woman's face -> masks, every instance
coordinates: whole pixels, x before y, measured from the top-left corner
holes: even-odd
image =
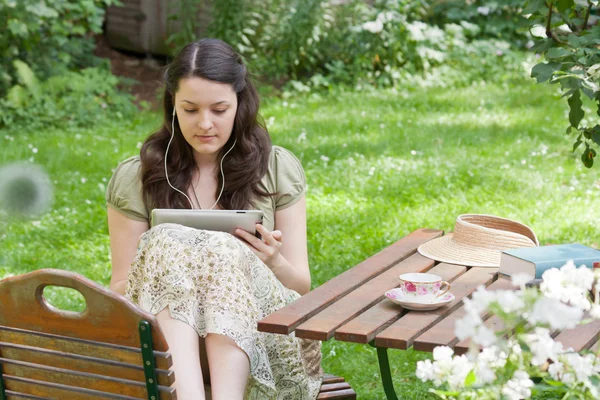
[[[175,107],[177,119],[185,140],[194,150],[197,161],[203,159],[212,161],[219,151],[227,142],[231,135],[237,110],[237,96],[231,85],[195,77],[180,80],[179,89],[175,95]]]

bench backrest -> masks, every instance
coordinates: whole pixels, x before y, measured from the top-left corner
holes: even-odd
[[[29,399],[46,398],[75,399],[140,399],[161,400],[176,399],[175,389],[171,387],[175,379],[173,372],[169,370],[172,364],[166,341],[154,315],[145,312],[123,297],[76,273],[54,269],[43,269],[26,274],[0,280],[0,400],[4,391],[6,399]],[[80,292],[86,300],[86,310],[81,313],[56,309],[43,298],[43,289],[49,285],[71,288]]]

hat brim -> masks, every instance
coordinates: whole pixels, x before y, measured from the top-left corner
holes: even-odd
[[[475,267],[499,267],[500,263],[501,251],[464,244],[460,244],[452,240],[453,233],[450,233],[440,238],[433,239],[418,246],[418,252],[422,255],[428,258],[447,263]]]

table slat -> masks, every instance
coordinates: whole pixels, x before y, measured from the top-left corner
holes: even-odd
[[[416,337],[413,342],[413,346],[415,350],[432,352],[435,347],[444,345],[452,347],[455,345],[458,340],[454,332],[455,330],[455,324],[457,320],[463,317],[466,313],[464,306],[462,306],[436,324],[433,328]],[[486,288],[489,290],[505,290],[512,289],[512,285],[510,281],[499,278]]]
[[[365,312],[336,330],[334,339],[342,341],[361,343],[369,343],[375,336],[378,333],[400,318],[405,312],[401,306],[395,304],[384,298],[383,300]],[[443,280],[450,281],[455,279],[466,271],[466,267],[442,263],[437,265],[427,272],[441,276]]]
[[[366,310],[384,298],[384,293],[398,285],[398,278],[402,273],[413,272],[422,272],[428,270],[434,265],[434,261],[416,253],[358,288],[297,327],[295,333],[297,337],[324,341],[330,339],[334,334],[334,330]]]
[[[555,339],[557,341],[563,344],[564,348],[572,348],[577,352],[588,349],[594,345],[598,340],[598,336],[600,332],[600,320],[596,319],[585,325],[578,326],[572,329],[568,329],[561,332]]]
[[[375,339],[375,346],[380,347],[406,349],[410,347],[415,337],[422,333],[456,309],[464,297],[469,295],[480,285],[487,285],[492,282],[496,275],[497,268],[472,268],[456,279],[452,284],[451,292],[456,296],[455,300],[450,304],[432,311],[427,311],[409,312],[382,332],[377,335]]]
[[[311,291],[292,303],[273,313],[258,322],[258,330],[264,332],[287,334],[291,332],[299,325],[364,283],[378,276],[393,266],[415,253],[419,245],[444,234],[442,230],[418,229],[364,261]]]

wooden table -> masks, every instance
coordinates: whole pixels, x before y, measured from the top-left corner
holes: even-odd
[[[387,349],[407,349],[412,346],[415,350],[432,351],[436,346],[445,345],[453,348],[458,355],[469,349],[469,340],[458,341],[454,332],[455,321],[465,315],[462,299],[474,292],[478,286],[483,285],[489,290],[508,289],[513,288],[507,279],[498,279],[497,268],[469,267],[436,262],[420,255],[416,250],[420,244],[443,235],[443,231],[430,229],[418,229],[364,261],[311,291],[294,302],[258,322],[258,331],[282,334],[295,333],[296,337],[324,341],[334,338],[340,341],[369,344],[376,347],[385,394],[389,400],[397,400],[392,382],[387,353]],[[408,272],[426,272],[436,273],[451,284],[451,290],[456,299],[444,307],[431,311],[409,311],[383,297],[386,291],[398,286],[400,274]],[[589,324],[559,333],[555,338],[566,347],[571,347],[578,351],[597,346],[596,342],[600,331],[600,319]],[[501,328],[499,318],[484,316],[485,324],[495,329]]]

